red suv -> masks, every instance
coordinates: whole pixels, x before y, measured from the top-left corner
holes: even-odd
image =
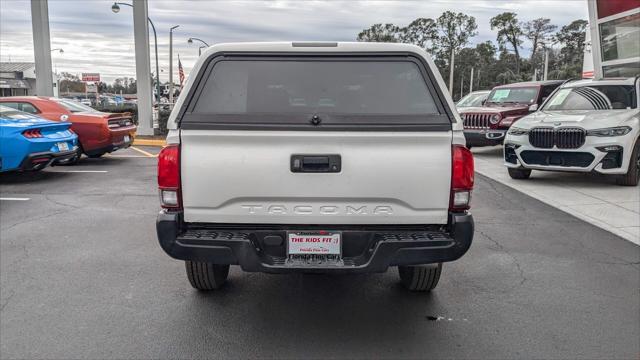
[[[68,121],[72,123],[71,129],[78,135],[79,145],[79,155],[83,153],[90,157],[98,157],[122,148],[127,148],[132,144],[136,129],[130,113],[110,113],[100,112],[90,107],[71,100],[62,99],[51,97],[25,96],[27,97],[8,97],[0,98],[0,104],[22,111],[34,114],[53,121]],[[79,159],[80,155],[75,160]]]
[[[551,80],[553,81],[524,82],[498,86],[492,89],[482,107],[462,108],[459,112],[464,122],[464,131],[467,147],[480,146],[492,146],[502,144],[508,128],[516,121],[522,117],[536,110],[553,91],[565,81],[562,80]]]

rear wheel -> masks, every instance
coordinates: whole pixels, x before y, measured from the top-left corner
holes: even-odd
[[[99,154],[86,155],[90,158],[98,158],[102,157],[105,153],[97,153]]]
[[[508,168],[508,172],[511,178],[514,179],[526,179],[530,178],[530,177],[532,170],[528,169],[524,169]]]
[[[212,290],[219,289],[225,282],[228,276],[229,269],[229,265],[218,265],[205,262],[185,261],[186,271],[189,281],[193,288],[200,290]]]
[[[442,263],[435,264],[412,266],[398,266],[399,275],[402,283],[405,288],[411,291],[429,291],[433,289],[437,286],[442,270]]]
[[[618,177],[616,180],[618,185],[629,186],[634,186],[638,185],[640,177],[640,141],[636,141],[630,160],[627,173]]]

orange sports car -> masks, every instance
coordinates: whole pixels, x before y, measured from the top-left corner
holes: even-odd
[[[79,146],[78,155],[75,161],[77,161],[83,153],[92,158],[101,156],[119,149],[126,148],[132,144],[136,129],[130,113],[107,113],[98,111],[90,107],[71,100],[62,99],[51,97],[25,96],[23,97],[0,97],[0,104],[25,112],[36,114],[43,118],[55,121],[68,121],[72,123],[71,130],[78,134]]]

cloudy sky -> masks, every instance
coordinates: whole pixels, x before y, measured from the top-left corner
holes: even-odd
[[[495,41],[495,32],[490,29],[489,19],[499,13],[512,10],[524,21],[540,17],[550,17],[553,23],[560,26],[565,25],[576,19],[588,19],[587,0],[523,0],[511,1],[489,0],[369,1],[205,1],[149,0],[149,16],[155,23],[158,33],[159,58],[162,82],[168,80],[169,27],[180,25],[174,32],[174,55],[179,54],[187,73],[197,58],[198,46],[186,43],[189,37],[200,38],[210,43],[242,41],[315,40],[353,41],[361,30],[375,23],[393,23],[402,27],[418,17],[437,18],[444,10],[463,12],[476,18],[479,34],[471,40],[474,44],[488,40]],[[51,48],[64,48],[64,54],[54,53],[53,62],[58,71],[67,71],[73,73],[100,72],[104,81],[110,82],[117,77],[135,77],[135,68],[132,9],[124,6],[117,15],[110,10],[113,0],[49,0]],[[0,61],[33,61],[33,43],[30,18],[30,2],[26,0],[0,0]],[[529,52],[530,44],[525,43],[522,48],[525,54]],[[155,55],[151,47],[152,64]]]

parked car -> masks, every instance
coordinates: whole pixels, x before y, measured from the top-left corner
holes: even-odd
[[[0,104],[33,114],[54,121],[69,121],[72,125],[71,129],[78,135],[80,151],[90,157],[95,158],[120,149],[129,147],[132,143],[136,129],[130,113],[111,113],[99,112],[92,108],[73,101],[50,97],[42,97],[29,96],[25,97],[8,97],[0,98]]]
[[[67,122],[55,122],[43,119],[39,117],[4,106],[0,106],[0,172],[34,170],[40,170],[49,165],[70,160],[77,156],[77,135],[70,130],[71,124]]]
[[[475,91],[468,94],[459,100],[456,104],[456,109],[460,110],[464,108],[477,107],[482,107],[490,92],[490,90],[482,90],[480,91]]]
[[[585,80],[566,83],[545,102],[539,111],[522,119],[508,131],[504,147],[505,164],[511,177],[515,179],[526,179],[530,177],[532,169],[539,170],[591,172],[616,175],[618,184],[636,186],[640,175],[640,111],[638,107],[640,90],[638,78],[625,79]]]
[[[292,272],[351,273],[383,272],[397,266],[402,284],[410,290],[425,291],[433,289],[439,281],[443,263],[460,258],[470,247],[474,232],[473,217],[468,211],[474,175],[472,154],[464,145],[463,127],[437,68],[424,50],[414,45],[383,43],[248,43],[213,45],[200,56],[169,118],[167,145],[159,154],[158,181],[162,209],[156,222],[159,243],[168,255],[186,262],[187,277],[194,288],[207,291],[220,287],[227,277],[230,265],[238,265],[247,272],[287,273]]]
[[[464,108],[458,110],[464,122],[467,147],[492,146],[502,144],[508,128],[520,118],[536,110],[541,103],[559,86],[564,82],[560,80],[551,81],[524,82],[498,86],[491,91],[482,107]]]
[[[87,106],[92,106],[92,102],[91,99],[85,98],[84,99],[80,99],[80,104]]]

